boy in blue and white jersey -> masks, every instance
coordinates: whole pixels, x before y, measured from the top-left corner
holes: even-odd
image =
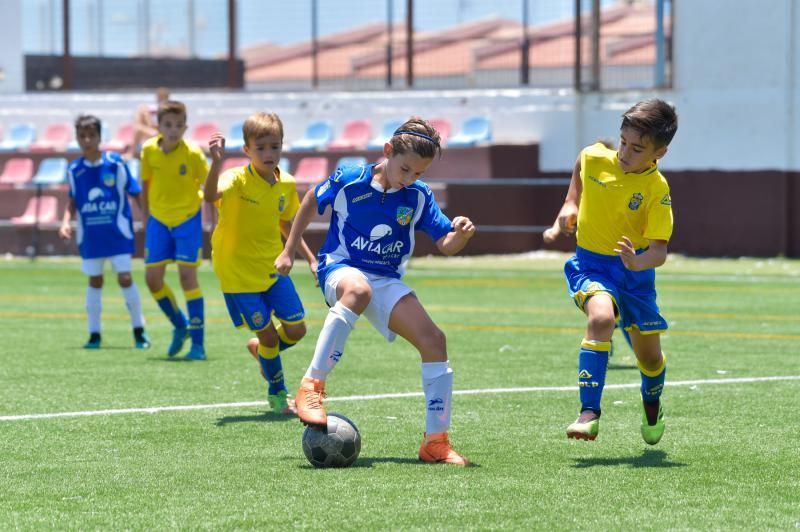
[[[469,461],[453,449],[448,437],[452,397],[453,373],[449,366],[445,335],[433,322],[411,289],[401,279],[413,252],[416,230],[425,232],[445,256],[460,252],[476,230],[469,218],[458,216],[451,220],[440,210],[429,187],[418,180],[440,151],[439,135],[429,123],[419,118],[412,118],[401,126],[384,146],[385,161],[372,165],[341,169],[306,194],[296,216],[284,250],[275,262],[278,273],[288,275],[301,237],[316,210],[321,214],[329,205],[332,209],[330,226],[319,256],[318,277],[329,311],[318,339],[313,358],[296,397],[298,417],[307,425],[326,425],[327,415],[322,404],[327,376],[342,356],[346,340],[362,313],[389,342],[401,335],[419,351],[422,361],[422,379],[426,402],[426,429],[418,455],[421,461],[466,465]]]
[[[118,282],[122,290],[131,320],[136,349],[150,348],[150,342],[145,330],[140,298],[137,287],[131,276],[131,260],[134,249],[134,235],[131,209],[127,196],[131,195],[137,201],[141,189],[118,153],[99,151],[101,136],[101,121],[92,115],[82,115],[75,122],[76,137],[83,156],[70,163],[67,172],[69,187],[69,202],[58,234],[67,241],[72,235],[71,218],[76,217],[76,238],[82,260],[82,270],[89,278],[86,296],[86,305],[90,338],[83,347],[90,349],[100,348],[101,343],[101,322],[103,271],[105,261],[109,260],[118,277]]]

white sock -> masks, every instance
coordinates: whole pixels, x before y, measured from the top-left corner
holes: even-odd
[[[86,308],[88,319],[88,327],[89,333],[101,333],[101,328],[102,295],[102,288],[95,288],[91,286],[87,286],[86,299]]]
[[[134,328],[144,327],[144,319],[142,311],[141,301],[137,286],[134,281],[130,286],[121,288],[129,314],[133,329]]]
[[[426,404],[426,433],[428,434],[448,431],[450,424],[453,381],[453,371],[449,367],[448,362],[435,362],[431,363],[422,363],[422,378]]]
[[[330,308],[317,341],[313,358],[305,376],[325,381],[327,376],[342,356],[345,343],[359,316],[341,303],[337,302],[334,306]]]

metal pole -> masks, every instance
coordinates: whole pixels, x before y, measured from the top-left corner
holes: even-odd
[[[656,20],[655,43],[656,51],[654,79],[655,88],[662,88],[665,84],[665,42],[664,19],[664,0],[657,0],[656,5]]]
[[[592,32],[591,36],[592,48],[592,78],[591,89],[597,92],[600,88],[600,76],[601,78],[600,64],[600,0],[592,0]]]
[[[317,88],[319,83],[318,60],[318,38],[317,15],[318,6],[317,4],[317,0],[312,0],[311,5],[311,21],[312,43],[312,81],[311,79],[312,88]]]
[[[522,19],[523,33],[521,49],[521,83],[524,85],[529,85],[530,66],[529,61],[530,42],[528,33],[529,17],[528,0],[522,0],[523,7],[522,14]]]
[[[392,27],[393,25],[393,0],[387,0],[387,35],[388,37],[386,51],[387,51],[386,64],[387,71],[386,74],[386,84],[387,88],[391,88],[392,84],[392,79],[393,71],[392,73],[393,39]]]
[[[63,0],[63,80],[62,89],[68,90],[72,88],[72,62],[70,52],[70,0]]]
[[[188,6],[187,21],[188,25],[187,29],[188,33],[187,35],[188,45],[188,57],[192,58],[196,57],[195,40],[195,4],[194,0],[188,0]]]
[[[237,37],[236,4],[236,0],[228,0],[228,88],[234,88],[239,87],[236,57],[237,49],[236,45]]]
[[[407,0],[406,35],[407,33],[406,44],[406,51],[407,65],[406,76],[406,86],[409,88],[413,87],[414,82],[413,61],[413,14],[414,0]]]
[[[581,19],[582,15],[581,10],[581,0],[575,0],[575,47],[574,70],[574,89],[577,93],[582,91],[582,79],[581,64],[582,60],[581,55],[582,26]]]

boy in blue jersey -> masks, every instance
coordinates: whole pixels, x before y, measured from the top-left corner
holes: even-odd
[[[306,194],[298,211],[284,250],[275,262],[278,272],[285,275],[290,271],[300,238],[315,212],[322,213],[330,205],[332,212],[327,237],[319,253],[318,277],[329,311],[318,339],[313,358],[296,396],[298,416],[307,425],[326,425],[327,416],[322,404],[327,376],[342,356],[345,342],[362,313],[389,342],[401,335],[420,352],[423,387],[426,403],[426,429],[418,455],[421,461],[465,465],[469,462],[452,448],[448,436],[452,399],[453,373],[449,366],[445,335],[433,322],[412,290],[401,280],[413,252],[416,230],[425,232],[445,256],[460,252],[474,234],[476,228],[467,217],[457,216],[451,221],[439,208],[429,187],[419,180],[437,153],[441,153],[439,133],[425,120],[413,117],[402,125],[384,146],[385,160],[377,164],[337,169],[335,173]]]
[[[567,429],[568,438],[594,440],[599,433],[600,405],[614,328],[617,324],[625,331],[635,354],[641,375],[642,419],[640,430],[645,443],[653,445],[660,441],[665,427],[660,399],[665,380],[666,359],[661,350],[660,334],[667,329],[667,322],[660,314],[656,301],[655,268],[665,263],[673,225],[669,186],[657,166],[677,130],[677,116],[673,107],[662,100],[655,99],[637,103],[622,115],[619,146],[616,151],[598,143],[584,149],[576,161],[566,199],[557,218],[559,230],[567,235],[577,232],[577,252],[564,266],[569,295],[587,317],[588,323],[578,358],[578,380],[581,409],[579,416]]]
[[[71,219],[75,215],[77,219],[76,238],[82,260],[82,270],[89,278],[86,296],[89,338],[84,347],[88,349],[95,349],[101,347],[101,322],[103,271],[105,261],[109,260],[118,278],[132,323],[135,348],[150,348],[150,341],[144,329],[144,321],[138,289],[131,276],[131,258],[134,251],[134,236],[131,210],[127,195],[133,196],[138,205],[140,188],[119,155],[111,152],[101,152],[99,148],[101,140],[101,122],[96,116],[82,115],[75,122],[76,137],[83,156],[70,163],[67,172],[69,187],[69,202],[58,234],[67,241],[72,235]]]

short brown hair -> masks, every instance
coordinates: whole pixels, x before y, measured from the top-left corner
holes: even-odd
[[[392,147],[393,153],[402,154],[411,151],[423,158],[433,158],[438,152],[441,156],[440,136],[434,127],[424,119],[414,116],[401,125],[394,133],[389,141]]]
[[[637,103],[622,115],[623,119],[621,129],[628,128],[634,129],[644,138],[649,138],[653,143],[656,149],[669,145],[677,130],[677,115],[673,106],[660,99],[651,99]]]
[[[76,120],[74,124],[76,135],[78,134],[80,129],[87,128],[93,128],[97,131],[98,135],[102,135],[102,124],[100,119],[93,115],[80,115]]]
[[[245,145],[249,145],[249,141],[267,135],[277,135],[283,142],[283,137],[284,133],[282,121],[276,113],[272,112],[257,112],[246,119],[242,128]]]
[[[157,115],[157,119],[160,124],[164,115],[169,114],[176,114],[181,116],[186,122],[187,115],[186,106],[182,103],[177,101],[171,100],[167,100],[159,105]]]

